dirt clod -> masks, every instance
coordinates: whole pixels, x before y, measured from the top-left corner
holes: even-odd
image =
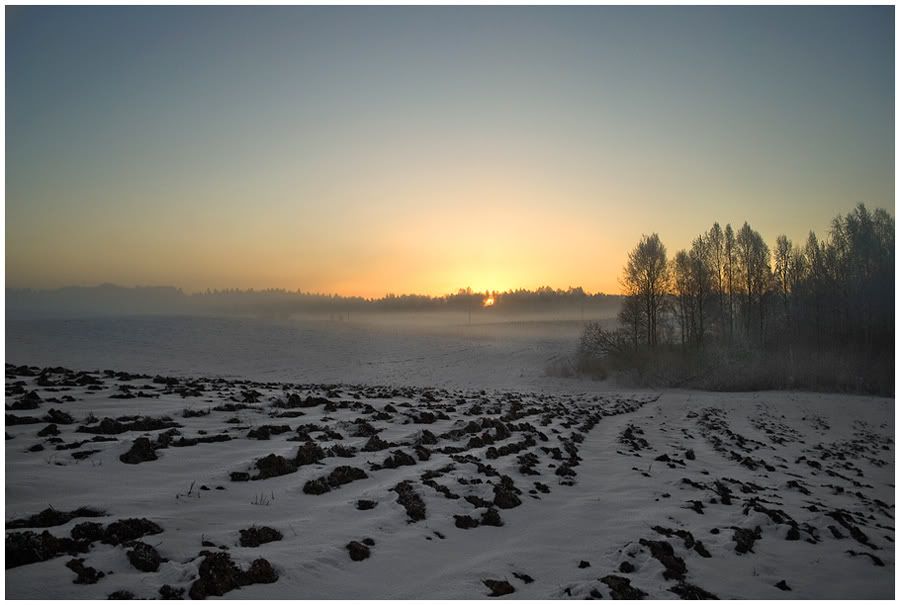
[[[484,579],[486,580],[482,580],[483,584],[491,591],[488,595],[490,597],[498,597],[514,593],[515,589],[507,580]]]
[[[370,557],[370,550],[368,546],[357,541],[351,541],[346,546],[346,548],[352,561],[361,561]]]

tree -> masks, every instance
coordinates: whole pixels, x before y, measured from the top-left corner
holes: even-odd
[[[717,221],[708,232],[707,239],[709,250],[710,269],[712,273],[713,279],[712,287],[716,295],[717,309],[717,318],[719,325],[719,333],[725,332],[723,325],[726,316],[725,301],[725,288],[726,284],[725,275],[726,256],[725,251],[725,234]]]
[[[793,280],[792,272],[793,270],[793,263],[792,254],[793,246],[790,240],[784,235],[780,235],[776,238],[775,255],[775,268],[774,272],[776,288],[781,299],[786,322],[789,332],[791,324],[790,297]]]
[[[629,254],[622,281],[628,295],[619,316],[623,329],[592,340],[624,367],[641,367],[639,358],[659,364],[677,385],[704,375],[718,385],[746,386],[746,376],[758,376],[760,387],[851,389],[859,392],[891,394],[894,387],[894,321],[895,233],[894,218],[885,210],[870,211],[861,203],[845,216],[837,215],[823,240],[811,232],[801,248],[784,235],[778,235],[771,250],[762,236],[745,221],[737,233],[728,224],[723,231],[717,222],[666,263],[666,250],[656,234],[645,236]],[[651,351],[637,357],[628,355],[642,335],[651,349],[662,341],[677,343],[679,327],[681,349],[719,345],[712,355],[690,355],[696,364],[674,365],[668,356]],[[734,363],[749,364],[752,370],[746,374],[732,371]],[[740,343],[740,352],[726,348]]]
[[[620,323],[624,326],[634,348],[638,348],[641,332],[645,326],[644,308],[639,297],[631,295],[625,298],[618,316]]]
[[[672,261],[671,271],[673,291],[675,298],[675,313],[680,325],[681,345],[686,345],[693,330],[694,321],[693,316],[693,282],[691,262],[686,250],[679,250]]]
[[[706,329],[705,324],[705,303],[710,294],[711,282],[711,273],[710,250],[708,241],[701,235],[693,241],[689,257],[691,265],[694,288],[694,302],[696,306],[696,319],[694,340],[697,345],[702,346]]]
[[[735,283],[736,247],[734,232],[730,224],[727,223],[724,234],[724,273],[728,295],[728,332],[730,342],[734,337],[734,311],[735,307],[734,303]]]
[[[623,281],[627,294],[637,296],[643,304],[646,321],[647,344],[651,347],[657,347],[659,329],[658,320],[667,290],[669,277],[666,250],[657,233],[648,236],[644,236],[634,249],[629,253]]]
[[[745,337],[749,339],[751,324],[751,314],[754,297],[754,288],[755,282],[753,274],[753,231],[746,221],[736,236],[737,272],[740,278],[742,292],[745,296],[743,313]]]
[[[807,268],[806,292],[808,297],[812,302],[813,330],[815,337],[815,343],[817,347],[821,344],[823,319],[822,314],[822,303],[824,296],[825,276],[824,258],[816,234],[810,231],[804,251],[804,263]]]
[[[759,331],[760,343],[764,338],[765,302],[765,292],[771,277],[770,258],[770,252],[761,235],[755,231],[745,222],[736,237],[738,272],[741,278],[741,287],[745,295],[744,322],[746,339],[751,339],[754,304],[759,318]]]

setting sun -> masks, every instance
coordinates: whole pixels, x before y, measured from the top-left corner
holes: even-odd
[[[483,304],[484,307],[490,307],[494,305],[495,301],[494,297],[492,296],[488,296],[488,297],[484,299]]]

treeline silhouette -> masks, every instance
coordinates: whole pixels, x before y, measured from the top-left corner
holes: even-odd
[[[174,287],[144,287],[130,288],[105,284],[94,287],[69,287],[52,290],[6,289],[7,316],[38,316],[153,314],[230,314],[285,318],[297,315],[312,315],[328,318],[352,318],[355,313],[409,312],[510,313],[568,313],[572,318],[585,314],[589,317],[614,317],[623,299],[620,295],[590,294],[579,288],[557,289],[542,287],[535,290],[520,289],[501,292],[478,292],[471,289],[459,289],[456,293],[439,296],[390,294],[375,298],[333,295],[280,289],[246,290],[236,289],[210,290],[189,295]],[[484,305],[489,298],[492,304]]]
[[[466,313],[477,310],[517,313],[536,313],[565,311],[574,313],[586,310],[594,314],[602,312],[615,314],[622,300],[621,296],[586,292],[581,288],[555,289],[548,287],[541,287],[535,290],[520,289],[505,291],[474,291],[470,288],[460,289],[455,293],[438,296],[407,294],[390,294],[376,298],[319,294],[281,290],[237,290],[211,291],[190,295],[191,300],[198,308],[279,316],[308,313],[348,314],[368,312],[410,312],[441,311]],[[485,303],[490,300],[489,310]]]
[[[677,251],[671,259],[657,234],[643,237],[629,255],[621,280],[626,297],[619,315],[620,328],[608,331],[596,324],[587,325],[579,345],[578,366],[581,371],[604,375],[614,371],[640,383],[728,390],[750,390],[766,388],[795,388],[893,394],[894,384],[894,218],[882,208],[871,212],[861,203],[847,215],[835,217],[825,240],[811,231],[805,242],[796,243],[780,234],[771,249],[760,234],[745,222],[737,231],[716,223],[693,241],[690,249]]]

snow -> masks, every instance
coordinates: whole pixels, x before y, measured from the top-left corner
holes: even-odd
[[[122,588],[140,597],[155,597],[163,584],[188,588],[197,575],[203,540],[222,546],[243,567],[263,556],[280,574],[276,583],[250,585],[224,595],[229,598],[486,598],[484,579],[508,580],[516,591],[505,598],[584,598],[593,590],[609,598],[611,589],[599,579],[611,574],[625,577],[651,598],[677,598],[669,589],[677,584],[639,540],[666,540],[688,568],[683,581],[724,598],[892,598],[894,593],[894,400],[851,396],[770,392],[739,394],[610,390],[610,386],[573,380],[563,383],[528,373],[528,388],[506,389],[454,386],[448,390],[410,389],[379,397],[369,386],[296,384],[314,374],[308,366],[289,385],[220,383],[198,378],[205,392],[185,398],[144,377],[126,381],[97,374],[104,382],[97,392],[76,386],[60,392],[37,386],[35,377],[7,376],[7,388],[19,379],[45,399],[37,410],[6,411],[19,416],[43,416],[52,406],[73,415],[77,422],[59,426],[64,443],[93,437],[76,431],[90,413],[97,418],[142,414],[173,417],[186,437],[229,431],[232,441],[159,449],[157,460],[130,466],[118,460],[142,431],[117,434],[118,441],[86,444],[76,450],[58,451],[37,433],[46,423],[6,426],[6,520],[36,514],[50,505],[61,511],[90,505],[107,510],[107,518],[74,520],[46,530],[61,538],[80,522],[145,516],[165,531],[143,538],[167,560],[156,573],[141,572],[130,566],[123,547],[93,543],[84,563],[108,574],[96,584],[76,586],[67,555],[6,570],[6,598],[102,598]],[[453,515],[482,515],[464,496],[493,497],[490,485],[500,478],[479,473],[474,463],[460,463],[435,481],[463,497],[449,500],[420,481],[422,473],[454,462],[438,448],[468,445],[445,435],[433,446],[431,459],[395,469],[370,470],[397,449],[413,454],[411,443],[424,428],[440,437],[476,418],[496,419],[510,412],[514,399],[535,412],[506,423],[531,425],[496,443],[495,448],[534,435],[537,444],[524,450],[538,455],[537,476],[522,475],[515,453],[488,460],[485,445],[464,451],[512,478],[521,493],[521,506],[499,510],[504,526],[457,529]],[[251,470],[254,460],[273,452],[291,458],[302,443],[286,441],[294,431],[260,441],[246,438],[249,428],[266,424],[323,424],[345,436],[342,441],[320,441],[323,448],[339,443],[359,448],[367,438],[350,436],[351,421],[362,417],[399,447],[302,466],[294,473],[258,481],[230,482],[230,472]],[[323,396],[352,406],[328,412],[323,405],[302,409],[302,418],[273,418],[272,402],[292,393]],[[303,494],[303,484],[341,465],[363,468],[369,476],[321,495]],[[183,419],[182,409],[205,409],[237,398],[250,387],[262,394],[255,409]],[[426,504],[428,518],[411,524],[392,487],[408,479]],[[575,445],[580,460],[571,486],[554,473],[561,463],[539,448]],[[239,529],[267,525],[282,531],[283,539],[252,549],[238,545]],[[790,526],[744,506],[755,496],[762,509],[778,509],[804,528],[798,541],[785,540]],[[689,530],[710,552],[710,559],[686,548],[682,538],[661,536],[653,526]],[[732,527],[756,528],[762,532],[751,553],[736,553]],[[352,562],[344,545],[368,537],[376,540],[368,560]],[[441,374],[458,384],[468,367],[457,361],[446,374],[432,358],[424,383]],[[872,545],[861,544],[827,512],[844,510]],[[690,486],[684,480],[712,487],[717,480],[731,488],[733,502],[725,505],[714,491]],[[375,420],[354,404],[397,408],[390,420]],[[427,409],[449,417],[431,424],[404,423],[410,416]],[[123,383],[159,398],[112,399]],[[632,449],[620,439],[628,428],[648,445]],[[361,512],[354,505],[359,498],[378,501],[376,508]],[[72,451],[101,449],[83,460],[72,459]],[[847,550],[875,554],[883,568],[865,556],[852,557]],[[530,493],[536,480],[549,486],[550,493]],[[687,507],[693,499],[703,502],[703,515]],[[617,571],[624,560],[635,565],[633,574]],[[47,402],[64,394],[75,396],[75,402]],[[787,485],[791,480],[810,490],[808,496]],[[534,582],[527,585],[512,573],[532,575]],[[500,386],[513,381],[502,365]],[[783,579],[792,590],[784,593],[774,586]],[[326,368],[317,381],[338,376]],[[581,430],[590,418],[598,420],[591,430]],[[570,440],[573,433],[583,433],[583,443]],[[833,537],[829,525],[838,527],[842,538]],[[480,369],[478,376],[490,376],[490,367]],[[656,461],[663,453],[676,463]],[[7,405],[21,397],[7,394]],[[40,442],[44,451],[27,451]],[[242,424],[225,423],[236,415]],[[478,403],[482,413],[468,413]]]
[[[392,314],[342,321],[308,319],[280,320],[216,317],[176,317],[154,316],[44,320],[7,320],[6,358],[18,364],[57,365],[87,369],[112,369],[180,376],[207,375],[267,381],[390,384],[454,388],[492,388],[514,390],[583,390],[587,387],[564,380],[546,380],[545,369],[550,361],[573,353],[583,323],[549,316],[541,320],[466,323],[465,314]]]

